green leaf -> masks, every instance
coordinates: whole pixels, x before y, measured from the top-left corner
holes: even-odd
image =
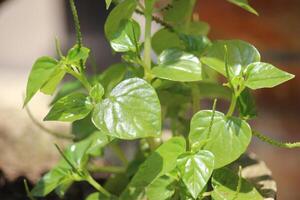
[[[43,86],[43,87],[39,90],[45,94],[50,95],[52,95],[55,91],[58,85],[64,77],[66,73],[64,70],[58,67],[53,73],[51,76],[51,77]]]
[[[256,48],[250,44],[240,40],[221,40],[213,43],[210,47],[205,55],[201,58],[201,62],[202,62],[218,72],[222,74],[227,77],[226,75],[225,62],[225,47],[227,45],[229,74],[231,75],[231,78],[235,76],[241,75],[245,68],[251,63],[260,61],[260,55]]]
[[[81,83],[79,82],[81,81],[75,80],[77,81],[73,81],[65,82],[58,91],[57,93],[51,102],[50,105],[52,105],[58,100],[67,95],[79,90],[83,88]]]
[[[120,22],[120,26],[117,31],[114,35],[110,42],[112,49],[117,52],[125,52],[130,51],[137,52],[139,47],[138,48],[139,44],[138,44],[140,36],[140,32],[141,32],[139,24],[134,20],[124,20]]]
[[[203,98],[211,98],[209,99],[222,98],[228,100],[232,99],[231,98],[232,93],[229,88],[221,85],[217,83],[210,82],[206,82],[202,81],[197,84],[200,92],[200,96]]]
[[[91,120],[91,114],[90,114],[86,117],[84,118],[73,122],[71,128],[72,126],[72,133],[75,137],[74,140],[77,141],[81,140],[87,137],[95,131],[98,129],[94,126],[94,125]]]
[[[180,38],[184,43],[186,51],[191,52],[200,57],[204,52],[210,45],[211,43],[209,39],[205,36],[197,36],[182,34],[180,34]]]
[[[83,61],[83,64],[85,64],[87,59],[89,56],[90,50],[88,48],[84,47],[79,48],[79,47],[80,46],[76,45],[70,49],[68,53],[66,59],[67,57],[67,62],[71,64],[79,65],[80,62]]]
[[[193,197],[193,198],[197,199],[200,193],[205,187],[213,171],[214,167],[214,156],[211,152],[204,150],[202,150],[198,152],[194,154],[195,153],[186,153],[180,156],[177,161],[177,165],[180,172],[180,175],[189,192]]]
[[[247,119],[251,119],[257,116],[257,112],[255,102],[255,100],[249,89],[245,89],[239,96],[237,101],[237,105],[239,110],[239,112],[241,116],[242,117],[247,120]]]
[[[105,0],[106,4],[106,9],[110,9],[109,8],[112,2],[112,0]]]
[[[184,45],[182,41],[181,41],[179,37],[176,33],[164,28],[165,29],[161,29],[155,33],[152,37],[152,47],[156,54],[160,54],[162,52],[166,49],[173,48],[184,49]]]
[[[192,4],[193,0],[175,0],[177,1],[172,1],[171,7],[163,12],[164,21],[165,21],[173,25],[174,26],[179,26],[181,25],[188,20],[189,20],[189,16],[193,9]]]
[[[60,99],[56,102],[55,103],[47,115],[44,119],[46,121],[53,121],[55,120],[59,121],[72,122],[76,120],[82,119],[88,115],[93,108],[93,106],[89,98],[85,94],[79,93],[74,93]]]
[[[174,137],[169,140],[163,144],[149,156],[145,162],[141,165],[136,173],[127,187],[120,196],[120,200],[134,200],[138,198],[140,194],[144,192],[146,187],[148,186],[159,177],[167,173],[172,171],[176,166],[176,161],[177,157],[183,153],[186,149],[185,145],[185,141],[183,137]]]
[[[105,99],[100,103],[95,106],[92,119],[95,126],[102,132],[108,135],[122,139],[134,139],[148,137],[158,137],[161,133],[161,109],[158,97],[155,91],[150,84],[143,80],[138,78],[132,78],[123,81],[114,88],[108,96],[109,97]]]
[[[112,196],[113,197],[108,197],[102,194],[103,193],[96,192],[91,194],[84,200],[118,200],[116,197]]]
[[[167,200],[171,198],[175,192],[175,179],[169,176],[165,175],[159,177],[146,188],[146,195],[148,199],[149,200]]]
[[[256,63],[249,64],[245,70],[245,77],[246,75],[245,85],[250,88],[253,89],[267,88],[271,88],[276,86],[293,78],[295,76],[291,74],[281,70],[270,64],[261,62],[254,62]]]
[[[237,196],[236,191],[237,187],[239,178],[237,174],[234,174],[231,170],[224,168],[223,168],[214,172],[212,180],[213,191],[211,195],[213,200],[251,200],[262,200],[264,199],[260,194],[255,188],[255,187],[244,179],[242,179],[240,192],[239,192]]]
[[[120,64],[115,64],[111,66],[103,72],[102,72],[98,78],[98,81],[102,84],[103,88],[104,86],[106,97],[116,85],[123,80],[126,73],[126,64],[122,63],[118,63]]]
[[[29,75],[28,82],[27,80],[26,97],[24,102],[24,106],[27,104],[40,88],[48,81],[55,70],[59,67],[58,62],[58,61],[50,57],[41,57],[35,62]]]
[[[104,90],[103,86],[99,83],[98,83],[94,85],[91,89],[89,94],[92,99],[96,102],[98,102],[96,103],[100,102],[103,96],[105,91]]]
[[[184,52],[178,49],[167,49],[161,53],[158,59],[158,66],[154,67],[152,71],[155,76],[160,78],[169,80],[186,82],[189,81],[198,81],[202,79],[202,73],[201,64],[198,58],[192,54]]]
[[[106,21],[104,28],[106,36],[108,39],[109,40],[113,39],[116,32],[118,32],[118,30],[122,21],[128,19],[130,19],[137,5],[137,1],[135,0],[124,0],[115,7],[110,13]]]
[[[198,143],[204,142],[203,149],[210,151],[214,154],[215,158],[215,169],[226,165],[230,163],[239,158],[241,154],[245,152],[251,140],[252,133],[249,125],[245,121],[235,117],[227,117],[222,113],[217,111],[216,110],[212,122],[213,111],[209,110],[202,110],[194,115],[191,121],[191,125],[190,129],[189,138],[191,146],[192,146]]]
[[[226,0],[244,9],[253,14],[258,15],[258,12],[253,8],[249,5],[248,0]]]
[[[209,32],[210,28],[208,23],[201,21],[193,21],[189,23],[189,26],[187,30],[185,31],[184,32],[189,35],[198,36],[206,36]]]

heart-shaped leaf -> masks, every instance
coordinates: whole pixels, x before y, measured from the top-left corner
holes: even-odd
[[[215,168],[219,168],[228,164],[232,162],[238,158],[241,154],[245,152],[251,140],[252,133],[249,125],[244,121],[238,118],[234,117],[226,117],[223,113],[216,111],[213,116],[213,111],[209,110],[200,111],[193,116],[190,129],[189,138],[191,146],[198,143],[203,143],[203,149],[211,151],[215,157]]]
[[[24,106],[27,104],[36,93],[49,79],[55,70],[59,67],[58,62],[58,61],[50,57],[41,57],[35,62],[29,75],[28,82],[27,80],[26,97],[24,102]]]
[[[186,82],[189,81],[198,81],[202,79],[202,73],[201,64],[199,60],[195,55],[188,53],[185,52],[178,49],[167,49],[161,53],[158,59],[158,66],[154,67],[152,71],[155,76],[160,78],[169,80]]]
[[[46,121],[52,121],[56,120],[59,121],[72,122],[76,120],[82,119],[88,115],[93,108],[92,102],[90,101],[89,97],[84,94],[80,93],[73,93],[62,98],[55,102],[53,106],[47,115],[44,119]]]
[[[138,51],[139,46],[138,41],[139,43],[140,34],[141,30],[139,25],[136,21],[132,20],[123,20],[120,24],[120,26],[114,36],[110,41],[111,46],[114,51],[119,52],[124,52],[131,51],[135,52]]]
[[[155,91],[150,84],[143,80],[138,78],[132,78],[123,81],[114,88],[108,96],[109,97],[105,99],[100,103],[95,106],[92,119],[96,127],[102,132],[108,135],[122,139],[134,139],[146,137],[158,137],[161,133],[161,109],[158,97]]]
[[[226,77],[225,60],[225,54],[226,56],[225,46],[227,47],[227,51],[229,72],[231,78],[234,76],[240,75],[249,64],[260,61],[260,55],[256,48],[250,44],[240,40],[221,40],[213,43],[210,47],[205,55],[201,59],[202,62],[220,73]]]
[[[264,199],[260,194],[255,188],[255,187],[244,179],[242,177],[241,186],[239,193],[237,195],[237,188],[239,179],[238,175],[233,173],[231,170],[225,168],[221,168],[223,169],[216,170],[213,175],[212,182],[213,189],[214,189],[211,195],[213,200],[251,200],[262,200]]]
[[[245,70],[245,74],[246,78],[245,83],[246,86],[252,89],[269,88],[274,87],[295,77],[291,74],[281,70],[270,64],[261,62],[256,62],[247,66]]]
[[[187,153],[180,156],[177,161],[177,165],[179,169],[181,178],[186,186],[190,194],[196,199],[205,187],[213,171],[214,167],[214,156],[211,152],[204,150],[202,150],[198,152],[194,154],[195,153]]]

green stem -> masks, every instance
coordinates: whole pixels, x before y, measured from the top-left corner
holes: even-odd
[[[98,191],[104,195],[108,197],[112,196],[111,195],[108,191],[103,188],[100,184],[93,179],[91,175],[87,175],[86,180],[89,184],[90,184]]]
[[[56,51],[58,56],[62,59],[64,58],[63,54],[61,50],[61,45],[59,40],[56,36],[55,41]]]
[[[290,148],[288,149],[295,148],[300,148],[300,142],[291,143],[287,142],[286,144],[286,142],[282,142],[274,140],[262,134],[257,131],[252,131],[252,134],[264,142],[268,143],[274,146],[284,148]]]
[[[144,52],[144,78],[148,81],[150,82],[152,78],[151,71],[151,35],[152,17],[153,7],[154,1],[152,0],[148,0],[146,1],[145,2],[145,14],[144,12],[145,18],[145,33]]]
[[[92,172],[109,173],[117,174],[124,173],[126,170],[126,168],[117,166],[101,166],[90,164],[88,166],[88,170]]]
[[[76,72],[71,69],[67,67],[66,67],[67,72],[80,81],[82,84],[87,90],[89,92],[91,89],[92,88],[84,73],[82,72]]]
[[[233,200],[236,200],[237,199],[241,189],[242,183],[242,168],[243,167],[239,166],[238,177],[239,175],[238,184],[236,190],[236,192],[234,196]]]
[[[82,44],[82,35],[80,29],[80,24],[78,15],[74,1],[75,0],[69,0],[70,5],[73,17],[74,22],[75,24],[75,28],[76,32],[77,42],[79,49],[81,48]]]
[[[35,199],[32,195],[30,191],[26,180],[24,178],[24,185],[26,192],[27,197],[31,200],[35,200]]]
[[[233,112],[234,113],[237,101],[237,97],[233,94],[232,93],[231,103],[227,113],[226,116],[232,116]]]
[[[114,143],[111,143],[111,147],[114,152],[126,167],[128,165],[128,161],[126,157],[126,156],[123,151],[118,144]]]
[[[194,114],[200,110],[200,97],[199,88],[198,88],[196,83],[192,83],[192,108],[193,114]]]

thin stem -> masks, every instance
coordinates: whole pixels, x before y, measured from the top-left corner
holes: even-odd
[[[74,0],[69,0],[70,5],[73,17],[73,18],[75,25],[76,34],[77,40],[77,44],[79,48],[79,50],[82,46],[82,35],[80,29],[80,24],[78,15],[77,10],[75,5]]]
[[[231,103],[227,113],[226,116],[232,116],[233,112],[234,113],[237,101],[237,97],[233,94],[232,93]]]
[[[128,165],[128,161],[126,157],[126,156],[123,151],[118,144],[114,143],[111,143],[111,147],[114,152],[126,167]]]
[[[192,83],[192,110],[194,114],[200,110],[200,96],[199,89],[196,83]]]
[[[112,196],[111,195],[107,190],[103,188],[100,184],[93,179],[91,175],[87,175],[86,181],[90,184],[98,191],[104,195],[108,197]]]
[[[63,139],[72,140],[74,137],[71,135],[64,134],[51,130],[44,126],[36,119],[35,118],[32,114],[28,106],[26,106],[25,109],[29,117],[34,124],[42,130],[49,134],[58,138]]]
[[[274,140],[262,134],[257,131],[252,131],[252,134],[264,142],[268,143],[274,146],[284,148],[290,148],[288,149],[295,148],[300,148],[300,142],[291,143],[289,142],[283,142]]]
[[[238,175],[239,176],[238,183],[236,190],[235,196],[234,196],[233,200],[237,199],[238,197],[238,195],[240,192],[242,184],[242,168],[243,167],[239,166],[239,170]]]
[[[215,114],[216,107],[217,101],[217,99],[214,99],[212,111],[213,111],[210,123],[208,131],[207,138],[210,138],[210,135],[213,123]]]
[[[32,195],[29,189],[26,179],[24,179],[24,185],[27,197],[31,200],[35,200],[35,199]]]
[[[145,32],[144,51],[144,76],[146,80],[150,82],[152,78],[151,75],[151,47],[152,49],[151,40],[151,31],[152,21],[153,3],[155,1],[151,0],[146,0],[148,1],[145,1],[145,24]]]
[[[92,87],[86,77],[83,72],[76,72],[71,69],[67,67],[66,68],[67,72],[80,81],[85,88],[86,88],[88,92],[90,91]]]
[[[126,168],[125,167],[115,166],[101,166],[90,164],[88,166],[88,171],[94,172],[107,173],[120,174],[125,172],[126,170]]]
[[[55,41],[56,51],[58,56],[62,59],[64,57],[61,50],[61,45],[59,40],[56,36]]]
[[[63,151],[61,149],[57,144],[54,144],[60,154],[63,158],[68,164],[70,166],[74,172],[78,173],[78,170],[77,169],[72,163],[65,155]]]

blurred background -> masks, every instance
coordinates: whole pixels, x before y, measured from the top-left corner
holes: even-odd
[[[62,44],[63,49],[68,49],[74,44],[75,36],[71,15],[67,0],[0,0],[0,140],[0,200],[4,199],[4,192],[9,193],[25,177],[34,182],[38,180],[40,175],[56,163],[58,154],[52,143],[66,143],[48,135],[35,126],[22,108],[22,100],[25,90],[28,75],[32,65],[36,58],[45,55],[56,56],[54,40],[57,36]],[[300,0],[249,1],[251,5],[260,13],[259,18],[223,0],[199,0],[196,10],[202,20],[210,23],[211,29],[209,36],[212,39],[241,39],[249,42],[258,48],[262,55],[262,60],[270,63],[296,75],[295,79],[273,89],[260,90],[255,95],[257,101],[259,118],[252,123],[257,129],[275,139],[286,141],[300,141],[300,26]],[[264,160],[273,173],[273,177],[277,182],[279,200],[300,200],[299,188],[300,182],[300,149],[289,150],[273,147],[254,139],[249,150],[256,153],[259,157]],[[113,55],[103,33],[103,25],[109,11],[105,11],[104,0],[76,1],[83,33],[84,44],[92,50],[92,57],[97,66],[99,71],[120,59],[117,55]],[[29,106],[36,118],[40,120],[44,117],[47,111],[50,98],[39,93],[32,101]],[[61,123],[48,123],[44,125],[56,131],[65,132],[70,131],[68,125]],[[19,188],[21,192],[24,188]]]

